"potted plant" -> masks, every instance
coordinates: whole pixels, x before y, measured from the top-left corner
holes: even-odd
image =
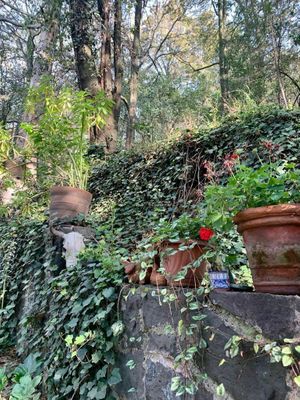
[[[243,237],[256,291],[279,294],[300,294],[300,172],[293,163],[269,163],[255,169],[239,164],[225,186],[213,184],[207,187],[205,195],[205,201],[208,208],[207,213],[214,221],[215,225],[226,229],[230,228],[232,219],[237,226],[237,230]]]
[[[201,258],[204,252],[208,242],[213,235],[213,231],[208,228],[202,227],[200,219],[196,217],[192,217],[187,214],[182,214],[180,217],[170,222],[165,220],[161,220],[152,238],[152,242],[155,243],[159,256],[159,269],[164,271],[168,285],[174,286],[193,287],[197,287],[201,284],[206,268],[206,263]]]
[[[45,84],[32,90],[29,96],[28,105],[31,112],[36,114],[43,103],[43,111],[37,123],[23,124],[22,127],[28,135],[31,152],[38,160],[38,175],[39,181],[47,186],[54,184],[50,192],[50,218],[73,217],[80,213],[87,214],[93,196],[86,190],[90,165],[86,156],[89,145],[89,132],[92,127],[99,129],[105,125],[105,117],[111,109],[111,103],[102,91],[92,98],[86,91],[77,91],[67,88],[63,89],[57,94],[50,85]]]

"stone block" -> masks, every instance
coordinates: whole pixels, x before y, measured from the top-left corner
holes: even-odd
[[[146,395],[145,400],[175,400],[180,399],[176,395],[176,393],[171,391],[171,382],[172,378],[175,374],[172,368],[165,366],[158,362],[154,362],[151,360],[147,360],[145,366],[146,372],[145,381],[145,385]],[[180,398],[188,400],[213,400],[213,395],[207,392],[205,388],[201,387],[195,395],[190,395],[186,394]]]
[[[148,337],[148,342],[147,351],[154,351],[166,353],[174,357],[180,352],[178,348],[177,343],[176,336],[171,334],[167,335],[161,334],[154,332],[149,332]]]
[[[253,326],[259,327],[265,336],[273,340],[298,337],[300,336],[300,296],[270,295],[272,294],[256,293],[220,292],[214,291],[210,296],[211,301],[216,305],[243,319],[247,323]]]
[[[144,355],[143,351],[139,350],[126,353],[119,353],[117,363],[120,371],[122,382],[116,386],[115,390],[118,395],[118,399],[130,400],[145,399],[144,384],[145,375],[144,364]],[[135,364],[135,368],[131,369],[125,364],[132,359]]]
[[[207,339],[208,347],[203,353],[203,357],[201,361],[201,366],[212,380],[218,384],[223,383],[226,390],[234,400],[240,400],[244,399],[251,400],[283,400],[288,390],[286,383],[287,370],[277,363],[271,364],[268,356],[255,355],[254,351],[246,344],[241,344],[241,350],[243,353],[243,358],[239,355],[231,359],[226,357],[224,347],[226,343],[232,336],[238,333],[225,325],[220,317],[212,311],[208,310],[206,323],[212,327],[205,333]],[[219,363],[224,357],[227,361],[220,367]],[[213,333],[215,333],[213,340],[209,342],[208,338]]]

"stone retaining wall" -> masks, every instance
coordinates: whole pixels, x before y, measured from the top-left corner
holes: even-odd
[[[187,400],[211,400],[220,398],[216,395],[216,387],[221,383],[225,385],[226,395],[222,398],[230,400],[293,400],[300,399],[300,391],[292,381],[289,371],[278,363],[271,364],[268,355],[255,355],[252,342],[257,334],[262,334],[266,338],[276,341],[281,339],[300,337],[300,296],[279,296],[255,293],[221,292],[212,292],[202,311],[207,316],[202,324],[201,334],[193,335],[190,343],[198,344],[201,336],[205,339],[208,345],[195,359],[191,367],[195,372],[206,373],[207,377],[199,386],[198,392],[194,395],[185,395],[180,398]],[[171,390],[171,378],[179,373],[175,372],[174,359],[180,352],[180,348],[183,344],[176,333],[179,321],[185,315],[185,324],[192,316],[179,311],[185,303],[185,297],[181,290],[178,291],[178,300],[169,304],[163,303],[163,298],[157,295],[156,288],[151,286],[123,287],[121,302],[121,311],[125,328],[125,333],[118,349],[120,370],[123,380],[117,389],[118,399],[151,400],[174,400],[179,398]],[[242,354],[232,359],[226,358],[224,348],[225,344],[234,334],[246,339],[241,346]],[[129,360],[133,360],[135,366],[132,370],[126,364]],[[227,361],[220,367],[219,362],[225,357]],[[175,330],[164,329],[170,324]]]

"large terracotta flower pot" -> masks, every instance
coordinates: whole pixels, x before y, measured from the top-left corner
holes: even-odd
[[[256,291],[277,294],[300,294],[300,204],[284,204],[255,208],[250,208],[238,213],[234,219],[238,230],[243,236],[244,241]]]
[[[203,254],[206,243],[201,242],[197,242],[193,248],[189,248],[185,250],[179,250],[179,247],[186,244],[191,245],[193,241],[186,242],[182,241],[174,242],[164,241],[160,246],[161,259],[166,275],[168,285],[172,286],[193,287],[199,287],[202,281],[206,268],[206,263],[202,262],[198,268],[189,268],[185,276],[185,278],[178,281],[174,280],[175,276],[189,264],[191,264],[199,258]],[[175,254],[168,254],[168,252],[172,252],[176,250]]]
[[[73,218],[80,214],[88,215],[90,205],[92,198],[92,194],[84,190],[76,188],[65,186],[54,186],[50,191],[50,219],[57,218]]]

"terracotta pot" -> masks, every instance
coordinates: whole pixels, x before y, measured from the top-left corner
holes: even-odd
[[[165,276],[156,270],[160,269],[159,268],[159,262],[160,264],[159,257],[159,256],[156,255],[154,258],[154,262],[152,270],[150,277],[150,283],[156,286],[167,286],[167,280]]]
[[[141,266],[139,263],[130,261],[128,260],[123,260],[122,263],[124,266],[126,276],[127,275],[129,283],[133,283],[142,285],[151,283],[150,282],[150,278],[152,271],[152,267],[147,269],[146,273],[145,278],[141,280],[140,278]]]
[[[192,241],[187,242],[183,241],[179,241],[174,243],[168,241],[164,241],[160,246],[160,250],[164,252],[170,250],[176,251],[176,253],[172,255],[166,254],[162,255],[163,266],[165,270],[166,274],[167,280],[168,285],[172,286],[193,287],[199,287],[202,281],[204,274],[206,270],[206,263],[202,262],[198,268],[189,268],[186,275],[184,279],[177,281],[174,280],[174,277],[186,266],[194,262],[203,254],[206,243],[202,242],[196,242],[196,245],[192,248],[184,250],[179,250],[179,247],[185,244],[190,245],[194,242]]]
[[[9,160],[5,161],[5,167],[12,177],[16,179],[24,180],[26,167],[23,160],[15,159],[17,160]]]
[[[50,191],[50,218],[73,218],[80,214],[88,215],[88,213],[92,197],[92,194],[84,190],[76,188],[65,186],[54,186]]]
[[[284,204],[279,205],[254,208],[250,208],[237,214],[233,221],[237,224],[237,229],[243,236],[244,241],[256,291],[277,294],[300,294],[300,204]]]

